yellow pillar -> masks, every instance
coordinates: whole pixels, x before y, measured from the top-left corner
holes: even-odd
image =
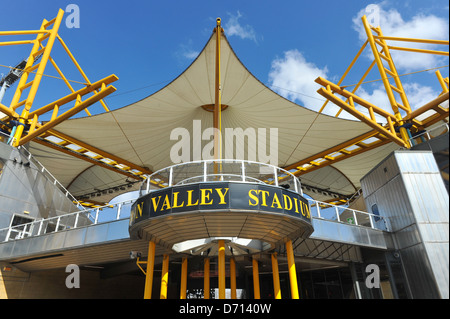
[[[299,297],[297,279],[295,264],[293,249],[291,240],[286,241],[287,260],[288,258],[289,275],[290,281],[291,295],[292,299],[299,299]]]
[[[275,299],[281,299],[281,293],[280,286],[279,273],[277,257],[277,253],[275,252],[271,254],[272,267],[273,277],[274,295]]]
[[[208,258],[206,258],[204,262],[204,299],[209,299],[210,297],[210,259]]]
[[[252,258],[253,272],[253,277],[254,295],[254,299],[260,299],[260,293],[259,274],[258,261],[254,258]]]
[[[161,282],[160,299],[167,299],[168,278],[169,260],[169,255],[165,254],[163,256],[163,261],[161,278]]]
[[[148,252],[148,256],[146,274],[145,286],[144,295],[144,299],[151,299],[152,292],[153,278],[154,263],[155,251],[155,243],[150,241],[149,243]]]
[[[219,248],[218,253],[218,277],[219,299],[225,299],[225,290],[226,286],[225,281],[226,278],[225,273],[225,244],[224,240],[219,240],[218,243]]]
[[[187,266],[188,266],[186,257],[185,256],[182,260],[182,264],[181,281],[180,295],[180,299],[186,299],[187,283]]]
[[[231,299],[236,299],[236,266],[234,258],[231,258],[230,261],[230,281],[231,295]]]

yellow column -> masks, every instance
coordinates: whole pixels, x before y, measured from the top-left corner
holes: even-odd
[[[291,295],[292,299],[299,299],[299,297],[297,279],[295,264],[293,249],[291,240],[286,241],[287,260],[288,258],[289,275],[290,281]]]
[[[218,277],[219,299],[225,299],[225,290],[226,286],[225,281],[226,277],[225,274],[225,244],[224,240],[219,240],[218,243],[219,248],[218,253]]]
[[[231,299],[236,299],[236,266],[234,258],[231,258],[230,261],[230,281],[231,295]]]
[[[186,299],[187,283],[187,266],[188,266],[186,257],[185,256],[182,260],[182,264],[181,281],[180,295],[180,299]]]
[[[204,263],[204,299],[209,299],[210,297],[210,260],[209,258],[205,258]]]
[[[277,253],[275,252],[271,254],[272,268],[273,275],[273,279],[274,293],[275,299],[281,299],[281,293],[280,286],[279,273],[277,257]]]
[[[260,293],[259,274],[258,261],[254,258],[252,258],[253,272],[253,277],[254,295],[254,299],[260,299]]]
[[[169,255],[165,254],[163,256],[163,261],[161,278],[161,282],[160,299],[167,299],[168,278],[169,260]]]
[[[144,295],[144,299],[151,299],[152,292],[153,276],[154,265],[155,247],[155,243],[153,242],[149,242],[148,252],[148,256],[146,274],[145,286]]]

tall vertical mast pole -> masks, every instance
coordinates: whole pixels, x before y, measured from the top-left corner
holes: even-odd
[[[213,121],[214,131],[214,159],[222,159],[222,155],[221,126],[221,85],[220,78],[221,80],[220,67],[220,52],[221,34],[223,30],[221,26],[221,18],[216,18],[217,25],[215,29],[216,35],[216,45],[215,68],[215,98],[214,111],[213,115],[214,117]],[[217,170],[217,165],[214,165],[215,169],[215,173]]]

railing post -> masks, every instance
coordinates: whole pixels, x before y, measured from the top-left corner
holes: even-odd
[[[11,229],[13,228],[9,227],[5,240],[6,243],[8,241],[10,237],[11,231]]]
[[[243,160],[241,163],[242,179],[243,183],[244,182],[246,181],[245,176],[245,164]]]
[[[40,223],[37,235],[40,235],[42,228],[44,219],[42,219],[41,218]]]
[[[356,226],[357,224],[358,226],[358,222],[356,216],[355,210],[352,210],[354,221]]]
[[[336,215],[338,223],[339,221],[340,223],[339,211],[338,210],[338,206],[334,206],[335,208]]]
[[[121,210],[122,206],[122,203],[118,203],[120,204],[117,204],[117,210],[116,219],[117,221],[120,217]]]
[[[97,224],[98,220],[99,210],[101,209],[97,208],[96,210],[95,221],[94,219],[94,224]]]
[[[373,215],[372,214],[368,214],[369,216],[370,225],[373,230],[374,228],[373,219]]]
[[[274,167],[274,180],[275,186],[278,186],[278,180],[277,169],[274,165],[273,169]]]
[[[169,172],[169,183],[168,187],[171,187],[172,185],[173,169],[173,167],[170,167]]]
[[[318,216],[318,218],[322,218],[320,214],[320,207],[318,201],[316,201],[316,208]]]
[[[77,212],[75,217],[74,228],[76,228],[78,223],[79,216],[79,212]]]
[[[60,216],[59,218],[58,216],[57,221],[56,227],[54,232],[57,232],[59,228],[60,220]]]
[[[207,180],[207,161],[204,161],[203,170],[203,176],[204,174],[203,181],[206,182]]]
[[[146,186],[146,194],[148,194],[150,190],[150,176],[147,177]]]

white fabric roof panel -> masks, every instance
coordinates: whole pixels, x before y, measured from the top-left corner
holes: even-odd
[[[161,90],[141,100],[114,111],[93,116],[68,120],[58,125],[56,130],[143,167],[147,167],[154,171],[174,164],[170,158],[170,150],[177,141],[170,141],[170,132],[176,128],[187,128],[192,135],[193,120],[201,120],[202,130],[213,125],[213,113],[202,109],[202,105],[214,104],[215,66],[215,36],[211,36],[205,47],[197,58],[182,74]],[[222,35],[221,48],[221,64],[222,104],[229,106],[222,113],[222,134],[225,128],[278,128],[278,165],[283,167],[296,162],[372,130],[362,122],[337,118],[315,112],[292,102],[272,91],[252,75],[239,60],[231,48],[226,37]],[[41,157],[42,152],[35,152],[38,157],[57,178],[64,177],[62,183],[66,186],[70,184],[75,185],[73,180],[91,164],[75,164],[70,170],[62,169],[58,161]],[[347,165],[345,160],[339,163],[339,170],[344,175],[350,170],[352,183],[356,185],[363,174],[355,172],[353,164]],[[91,179],[89,185],[103,184],[94,174],[83,179]],[[364,165],[370,169],[379,161],[365,158]],[[310,180],[311,184],[320,184],[320,169],[314,175],[318,181]],[[78,188],[74,195],[79,195],[82,190]],[[44,147],[33,144],[35,149]],[[354,156],[353,163],[361,156]],[[71,182],[69,175],[69,171],[73,173]],[[350,190],[344,186],[341,191]],[[117,178],[126,178],[117,174]],[[210,141],[203,141],[202,146]],[[67,164],[72,165],[73,159]],[[390,152],[386,150],[385,157]]]

